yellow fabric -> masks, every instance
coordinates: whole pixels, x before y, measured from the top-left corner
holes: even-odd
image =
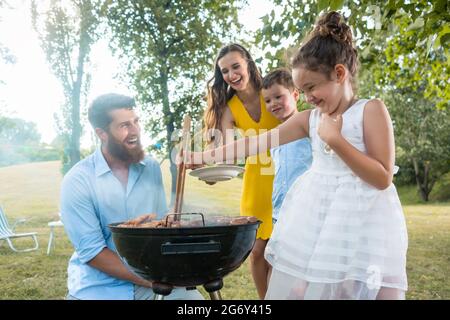
[[[256,156],[248,157],[246,160],[244,177],[243,182],[243,192],[240,206],[240,214],[246,216],[254,216],[263,222],[260,226],[257,233],[257,238],[266,239],[270,238],[272,231],[272,194],[274,171],[272,162],[269,151],[267,153],[263,153]],[[243,135],[248,136],[259,134],[278,126],[280,122],[267,111],[265,102],[260,94],[261,114],[260,121],[256,122],[252,119],[239,98],[236,95],[228,101],[228,105],[232,113],[237,129],[238,127]]]

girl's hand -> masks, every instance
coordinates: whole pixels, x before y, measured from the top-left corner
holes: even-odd
[[[186,160],[185,167],[187,169],[192,169],[192,170],[203,167],[205,164],[205,153],[203,152],[188,152],[186,156],[187,162]],[[183,160],[182,156],[177,157],[177,164],[181,164]],[[211,185],[213,185],[217,182],[209,181],[205,181],[206,184]]]
[[[188,152],[186,156],[186,160],[187,158],[185,165],[186,169],[196,169],[204,166],[205,162],[204,161],[204,156],[203,152]],[[182,157],[181,160],[179,162],[180,164],[183,160],[183,158]]]
[[[341,114],[337,115],[335,119],[327,114],[321,114],[321,118],[319,123],[318,132],[319,137],[327,144],[331,146],[336,139],[341,135],[342,123],[343,123]]]

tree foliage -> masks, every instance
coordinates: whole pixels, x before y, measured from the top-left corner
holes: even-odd
[[[225,40],[239,30],[237,11],[241,1],[196,0],[192,1],[170,0],[141,0],[135,1],[125,0],[103,1],[102,13],[106,18],[113,35],[112,47],[127,65],[127,72],[133,87],[150,120],[147,127],[155,138],[165,145],[166,155],[170,155],[173,144],[172,141],[175,130],[181,128],[182,117],[189,112],[196,120],[203,112],[206,80],[219,47],[223,45]],[[172,185],[172,194],[175,189],[176,168],[171,159]],[[159,134],[165,132],[164,137]]]
[[[0,116],[0,140],[4,143],[19,145],[37,143],[39,143],[40,139],[40,134],[39,134],[35,123],[25,121],[25,120],[17,118],[11,118],[3,116]]]
[[[53,160],[58,159],[59,154],[57,150],[48,146],[46,146],[40,143],[40,134],[39,134],[35,123],[26,121],[19,118],[13,118],[0,115],[0,167],[9,165],[36,161]]]
[[[86,66],[89,62],[89,55],[91,47],[97,37],[98,19],[95,14],[95,2],[90,0],[72,0],[63,2],[57,1],[44,2],[40,1],[32,1],[31,7],[34,26],[39,35],[41,45],[53,72],[59,80],[64,92],[65,102],[62,108],[62,119],[56,118],[58,125],[59,133],[66,138],[65,152],[63,158],[63,172],[67,172],[72,166],[80,160],[80,140],[82,132],[82,127],[80,119],[81,108],[89,90],[90,80],[90,73],[86,71]]]

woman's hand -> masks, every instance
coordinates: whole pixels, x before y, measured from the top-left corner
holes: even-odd
[[[343,122],[342,119],[342,115],[337,115],[335,119],[327,114],[321,114],[321,118],[319,123],[318,132],[319,137],[328,145],[332,146],[334,141],[336,141],[340,136]]]

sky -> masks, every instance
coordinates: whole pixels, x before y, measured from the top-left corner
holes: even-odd
[[[59,111],[60,107],[64,100],[62,88],[46,61],[44,51],[40,48],[37,36],[31,25],[29,1],[25,0],[8,1],[15,8],[11,10],[3,8],[0,14],[0,42],[10,50],[17,60],[15,64],[8,64],[0,63],[0,79],[5,83],[0,85],[0,111],[10,117],[16,117],[36,123],[42,142],[49,143],[57,136],[55,124],[54,114]],[[119,62],[112,55],[105,41],[100,40],[92,49],[91,60],[94,65],[90,94],[88,100],[103,93],[112,92],[117,92],[125,94],[133,94],[125,85],[115,78],[114,70],[118,70]],[[238,14],[241,22],[248,31],[255,31],[263,25],[258,18],[272,11],[272,4],[267,0],[248,0],[248,6]],[[85,133],[82,139],[82,147],[89,147],[93,142],[93,133],[89,126],[85,124]],[[145,139],[143,134],[143,142],[144,146],[152,142]]]

